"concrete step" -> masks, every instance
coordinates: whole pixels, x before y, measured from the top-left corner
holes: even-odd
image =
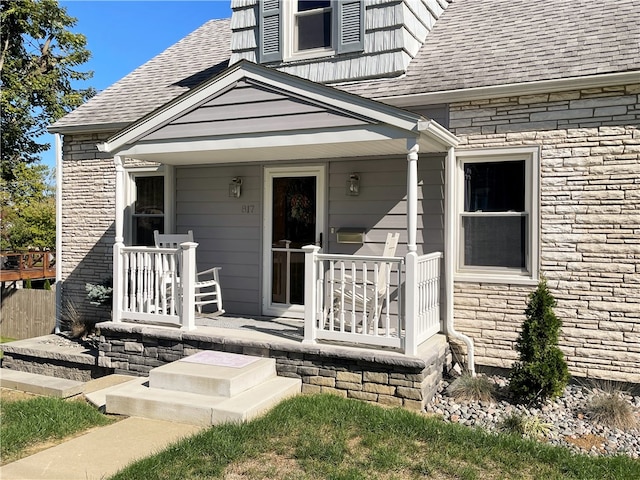
[[[106,394],[106,409],[107,413],[171,421],[206,426],[230,422],[241,422],[255,418],[282,400],[300,392],[302,382],[298,379],[279,377],[273,377],[232,397],[203,395],[190,392],[153,388],[142,378],[139,383],[131,382],[115,387]]]
[[[47,376],[33,373],[19,371],[3,368],[0,371],[0,387],[12,389],[42,395],[62,398],[66,398],[81,394],[83,391],[84,382]]]
[[[157,389],[173,390],[211,396],[232,397],[258,385],[265,380],[276,376],[276,368],[274,359],[214,351],[203,351],[180,360],[152,369],[149,373],[149,387]]]

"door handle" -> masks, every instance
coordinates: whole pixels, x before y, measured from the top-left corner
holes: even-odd
[[[323,244],[323,234],[321,231],[319,235],[319,240],[317,246],[319,246],[322,250]]]

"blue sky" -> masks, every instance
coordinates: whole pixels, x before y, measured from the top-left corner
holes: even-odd
[[[68,14],[77,19],[77,24],[70,30],[87,36],[87,48],[93,54],[89,62],[79,67],[80,71],[94,71],[93,79],[75,85],[84,88],[91,86],[100,92],[211,19],[230,18],[230,0],[202,0],[198,1],[166,0],[162,1],[154,0],[102,0],[98,1],[78,0],[60,0],[59,4],[66,9]],[[45,140],[52,144],[52,148],[43,154],[42,162],[51,167],[55,166],[54,137],[46,134]]]

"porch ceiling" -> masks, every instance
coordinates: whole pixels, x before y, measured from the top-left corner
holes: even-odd
[[[443,152],[457,144],[457,138],[438,124],[419,115],[247,62],[240,62],[221,74],[145,117],[97,147],[101,150],[122,156],[174,165],[373,156],[405,154],[408,146],[417,141],[421,152]]]

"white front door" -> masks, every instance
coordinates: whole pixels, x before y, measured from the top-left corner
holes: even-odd
[[[303,318],[304,312],[304,255],[302,247],[311,244],[322,245],[323,228],[325,223],[324,208],[325,169],[321,165],[304,167],[275,167],[265,169],[265,197],[264,240],[263,313],[267,315]]]

